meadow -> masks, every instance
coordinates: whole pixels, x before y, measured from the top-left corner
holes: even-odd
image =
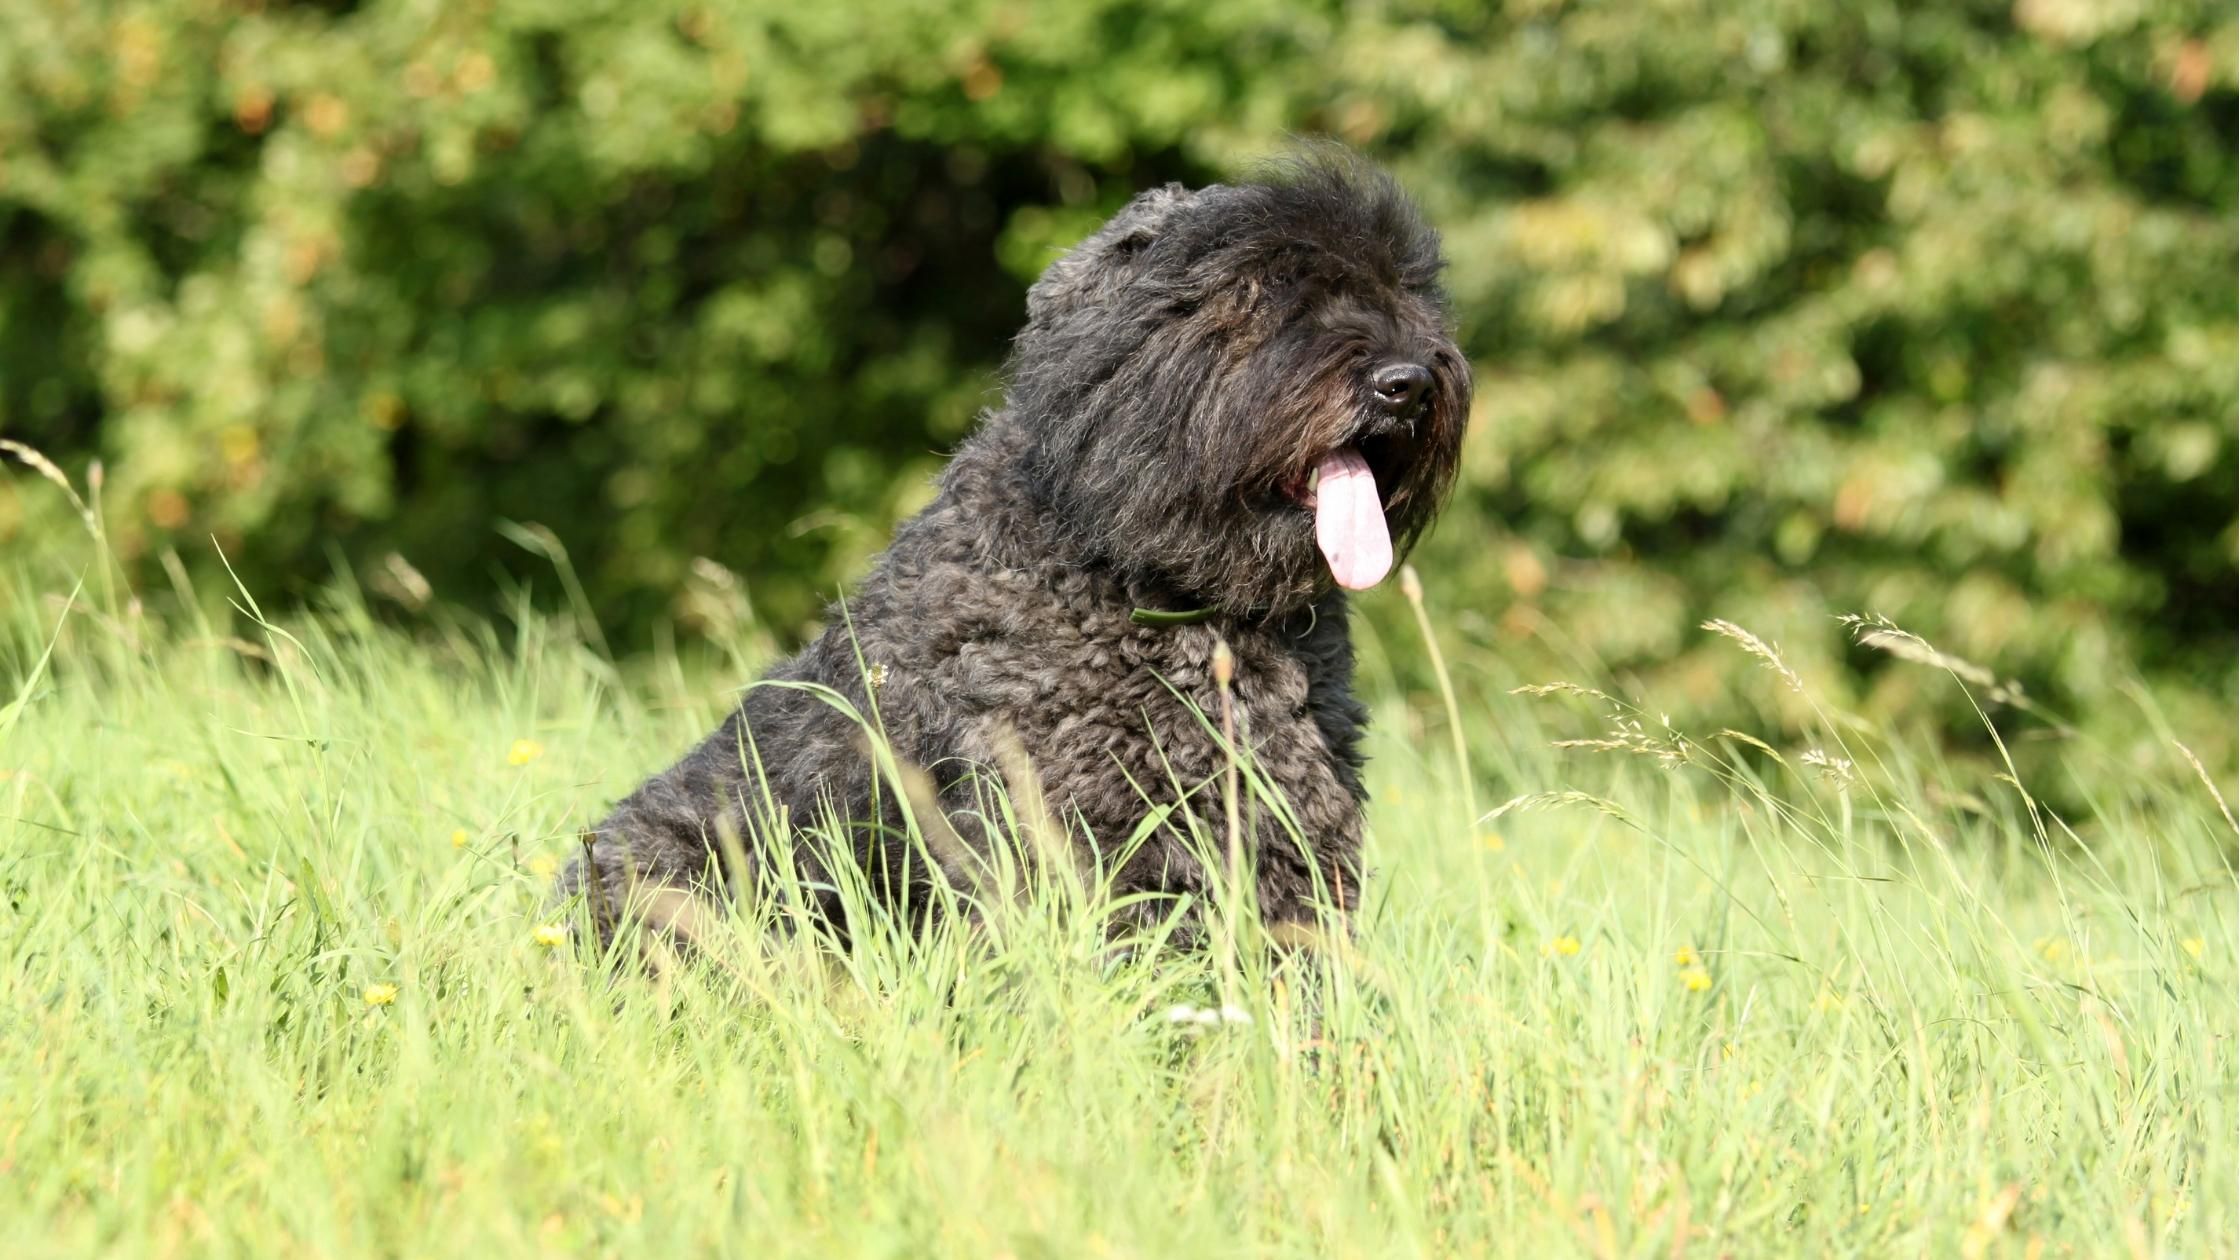
[[[984,1257],[1230,1255],[2216,1255],[2235,1248],[2235,831],[2222,794],[2176,745],[2162,765],[2116,765],[2081,739],[2068,759],[2089,812],[2058,817],[2018,781],[1828,709],[1807,738],[1672,729],[1608,678],[1515,678],[1496,651],[1460,640],[1435,588],[1423,624],[1443,641],[1445,694],[1403,692],[1392,662],[1423,644],[1366,640],[1362,686],[1374,707],[1371,889],[1354,944],[1277,966],[1250,941],[1224,955],[1110,954],[1090,900],[1044,879],[960,929],[864,931],[843,951],[739,917],[693,965],[615,976],[568,941],[546,897],[554,870],[606,804],[706,730],[768,651],[756,635],[616,663],[577,618],[549,613],[376,615],[344,575],[314,611],[268,616],[248,589],[128,592],[97,562],[83,576],[17,567],[0,578],[0,1253],[15,1256],[963,1255]],[[2042,729],[1918,641],[1869,625],[1862,632],[1979,695],[1993,730]],[[1723,626],[1722,635],[1786,688],[1778,649]]]

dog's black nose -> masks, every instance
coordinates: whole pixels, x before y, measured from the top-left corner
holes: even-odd
[[[1373,372],[1370,383],[1381,408],[1394,417],[1408,417],[1419,411],[1426,400],[1432,384],[1431,373],[1422,365],[1410,361],[1384,365]]]

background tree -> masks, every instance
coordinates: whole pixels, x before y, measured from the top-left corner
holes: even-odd
[[[1447,230],[1457,313],[1480,374],[1480,409],[1459,501],[1420,559],[1435,600],[1525,677],[1591,657],[1683,707],[1732,704],[1735,657],[1695,630],[1720,615],[1772,636],[1816,684],[1883,710],[1921,709],[1934,680],[1850,648],[1832,612],[1872,609],[2000,671],[2117,742],[2150,728],[2112,687],[2142,668],[2158,709],[2229,767],[2235,648],[2235,31],[2230,6],[2149,0],[1931,4],[1691,0],[1639,5],[918,0],[896,8],[727,0],[691,3],[95,4],[0,0],[0,428],[79,469],[101,457],[110,534],[128,565],[176,548],[190,567],[214,566],[213,536],[257,589],[313,590],[339,560],[378,576],[396,553],[448,598],[487,599],[493,570],[542,564],[502,541],[498,521],[539,521],[568,548],[616,641],[639,644],[722,565],[745,578],[763,622],[790,637],[924,496],[927,475],[988,402],[1027,281],[1064,245],[1145,184],[1221,178],[1300,132],[1331,132],[1389,163]],[[60,507],[24,480],[0,481],[0,544],[32,557]]]

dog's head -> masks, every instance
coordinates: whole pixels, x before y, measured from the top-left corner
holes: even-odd
[[[1029,429],[1028,480],[1081,542],[1125,571],[1235,611],[1291,609],[1337,584],[1357,589],[1377,583],[1429,525],[1454,476],[1470,401],[1470,372],[1448,329],[1437,237],[1389,177],[1340,150],[1315,148],[1248,182],[1190,192],[1176,185],[1143,194],[1049,269],[1028,294],[1029,318],[1014,347],[1007,400],[1014,421]]]

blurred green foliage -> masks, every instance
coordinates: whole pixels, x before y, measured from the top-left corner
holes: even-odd
[[[1271,0],[912,0],[888,5],[395,0],[324,4],[0,2],[0,428],[82,472],[100,456],[111,539],[132,564],[175,546],[191,565],[214,562],[213,535],[257,589],[309,589],[338,557],[417,599],[399,554],[441,594],[471,599],[538,561],[500,539],[499,520],[539,522],[559,536],[620,642],[695,608],[695,588],[741,573],[766,624],[795,632],[926,495],[926,477],[986,404],[1028,280],[1061,248],[1144,184],[1217,179],[1302,132],[1333,133],[1389,163],[1447,232],[1457,316],[1479,370],[1479,411],[1458,503],[1418,561],[1451,625],[1522,669],[1591,657],[1681,706],[1716,707],[1747,660],[1695,627],[1720,615],[1774,638],[1813,683],[1894,708],[1925,682],[1848,645],[1832,611],[1881,612],[2083,714],[2129,706],[2108,692],[2138,661],[2176,722],[2229,763],[2235,644],[2235,29],[2231,5],[2140,0],[1275,3]],[[63,526],[58,497],[20,475],[0,482],[0,542]]]

